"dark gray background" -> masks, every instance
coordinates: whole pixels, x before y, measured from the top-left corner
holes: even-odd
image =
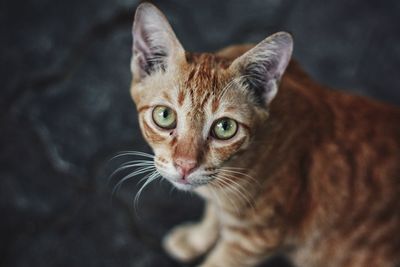
[[[133,211],[133,197],[138,189],[135,179],[125,184],[111,203],[111,192],[114,181],[108,186],[107,177],[122,161],[107,162],[116,152],[128,149],[149,151],[138,129],[136,114],[128,92],[130,79],[129,67],[131,44],[130,28],[137,0],[72,0],[66,1],[44,0],[8,1],[0,2],[0,57],[1,61],[0,134],[0,266],[180,266],[164,255],[158,242],[168,229],[179,222],[199,218],[202,203],[196,196],[170,191],[169,184],[156,182],[143,192],[137,213]],[[154,1],[165,12],[182,43],[190,51],[214,50],[233,43],[256,42],[277,31],[288,30],[295,36],[295,56],[312,76],[322,83],[400,105],[400,39],[399,30],[400,0],[375,1],[356,0],[338,1],[305,0],[301,1],[275,0],[187,1]]]

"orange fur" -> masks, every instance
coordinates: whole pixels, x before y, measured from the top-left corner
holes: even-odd
[[[296,62],[292,61],[281,81],[277,96],[267,109],[255,104],[241,84],[232,81],[241,74],[230,67],[232,62],[253,47],[250,45],[229,47],[216,53],[185,53],[185,57],[178,57],[174,66],[163,72],[157,72],[141,80],[133,80],[131,92],[138,108],[140,122],[144,136],[155,152],[156,160],[173,169],[175,157],[194,159],[204,172],[221,171],[212,180],[194,190],[206,199],[207,206],[203,221],[193,226],[177,227],[165,240],[165,246],[172,256],[184,261],[188,261],[206,252],[212,245],[217,243],[201,266],[254,266],[275,252],[283,252],[298,266],[318,267],[341,266],[357,267],[365,266],[394,267],[400,264],[400,116],[400,109],[365,98],[326,88],[316,83],[304,73]],[[229,140],[218,141],[207,135],[212,122],[222,116],[230,116],[240,123],[237,136]],[[159,130],[150,119],[152,107],[162,102],[177,112],[177,128],[172,131]],[[159,170],[164,174],[168,176],[168,170]]]

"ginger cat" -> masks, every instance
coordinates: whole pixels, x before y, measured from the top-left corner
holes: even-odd
[[[296,266],[313,267],[395,267],[400,265],[400,109],[361,97],[327,89],[311,80],[291,58],[293,42],[289,33],[279,32],[265,39],[255,46],[247,45],[229,47],[215,53],[191,53],[184,50],[163,14],[151,4],[143,3],[137,8],[133,28],[133,54],[131,65],[133,76],[131,94],[137,107],[142,133],[154,152],[154,162],[157,172],[179,189],[195,191],[207,201],[204,217],[200,223],[178,226],[165,237],[164,246],[172,257],[187,262],[209,252],[201,267],[232,267],[255,266],[276,252],[284,253]]]

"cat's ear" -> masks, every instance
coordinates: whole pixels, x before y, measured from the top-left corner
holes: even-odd
[[[236,74],[242,76],[241,80],[246,87],[256,98],[259,103],[268,106],[277,94],[279,82],[291,58],[293,47],[293,40],[290,34],[285,32],[279,32],[270,36],[262,41],[253,48],[241,56],[234,60],[230,67]]]
[[[153,5],[149,3],[141,3],[136,10],[132,31],[133,39],[133,53],[131,61],[131,70],[134,76],[134,80],[139,81],[155,71],[164,71],[177,61],[185,57],[185,52],[164,15]]]

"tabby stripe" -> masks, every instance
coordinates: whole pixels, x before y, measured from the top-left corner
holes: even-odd
[[[208,102],[210,94],[210,92],[207,92],[203,98],[203,99],[200,104],[200,109],[204,109],[205,104]]]
[[[247,131],[250,136],[252,132],[251,131],[251,127],[248,125],[244,123],[240,123],[241,126]]]
[[[212,107],[212,111],[214,114],[217,110],[220,104],[218,97],[214,97],[212,102],[211,109]]]
[[[170,143],[170,146],[173,148],[177,143],[177,138],[175,137],[173,137]]]
[[[143,125],[144,131],[145,136],[152,142],[161,142],[165,141],[165,138],[160,135],[153,130],[145,121],[143,121]]]
[[[145,106],[138,107],[138,111],[139,113],[148,109],[151,108],[149,105],[143,105]]]
[[[256,251],[252,251],[248,249],[244,248],[244,247],[237,243],[231,243],[229,244],[233,251],[234,250],[235,250],[242,254],[244,254],[246,256],[256,256],[260,254]]]
[[[246,138],[247,137],[242,137],[241,139],[232,144],[231,145],[215,149],[216,153],[220,154],[224,158],[236,150],[240,148],[243,143],[245,142]]]
[[[182,106],[185,96],[185,94],[184,90],[180,89],[178,95],[178,102],[179,106]]]

